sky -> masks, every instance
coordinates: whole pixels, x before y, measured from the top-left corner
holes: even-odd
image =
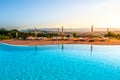
[[[120,4],[119,6],[120,0],[0,0],[0,27],[11,27],[15,26],[17,28],[21,28],[32,27],[45,28],[43,27],[54,28],[63,26],[66,28],[86,28],[92,26],[90,25],[95,25],[93,26],[103,28],[107,27],[120,28]]]

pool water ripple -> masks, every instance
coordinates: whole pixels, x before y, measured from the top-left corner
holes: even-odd
[[[56,45],[32,46],[13,46],[4,44],[0,44],[0,80],[119,80],[120,78],[120,54],[119,50],[120,46],[109,46],[91,45],[87,45],[67,44]]]

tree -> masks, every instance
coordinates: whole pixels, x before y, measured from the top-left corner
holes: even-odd
[[[73,33],[73,37],[79,37],[79,34],[75,32]]]
[[[0,35],[7,35],[8,34],[8,30],[7,30],[3,28],[1,28],[0,31]]]
[[[20,32],[16,29],[11,29],[13,30],[10,30],[8,34],[10,37],[11,38],[16,38],[16,33],[18,33]]]
[[[107,32],[109,33],[104,36],[107,37],[116,37],[118,35],[112,32]]]

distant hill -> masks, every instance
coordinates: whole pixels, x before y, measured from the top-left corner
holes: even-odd
[[[64,32],[82,32],[80,33],[85,32],[90,32],[91,29],[89,28],[76,28],[78,29],[74,28],[64,28]],[[42,31],[51,31],[55,32],[59,30],[57,29],[59,28],[37,28],[37,30]],[[106,32],[107,30],[107,28],[94,28],[94,32]],[[110,31],[120,32],[120,28],[109,28],[109,32]],[[27,29],[23,30],[20,31],[24,32],[33,32],[35,30],[33,29]],[[59,29],[60,32],[62,30],[60,29]]]

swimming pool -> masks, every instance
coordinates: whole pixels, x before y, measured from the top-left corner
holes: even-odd
[[[64,44],[54,45],[34,46],[17,46],[5,44],[0,43],[0,80],[120,80],[120,46],[116,45],[117,46],[103,45],[89,45],[71,44]]]

